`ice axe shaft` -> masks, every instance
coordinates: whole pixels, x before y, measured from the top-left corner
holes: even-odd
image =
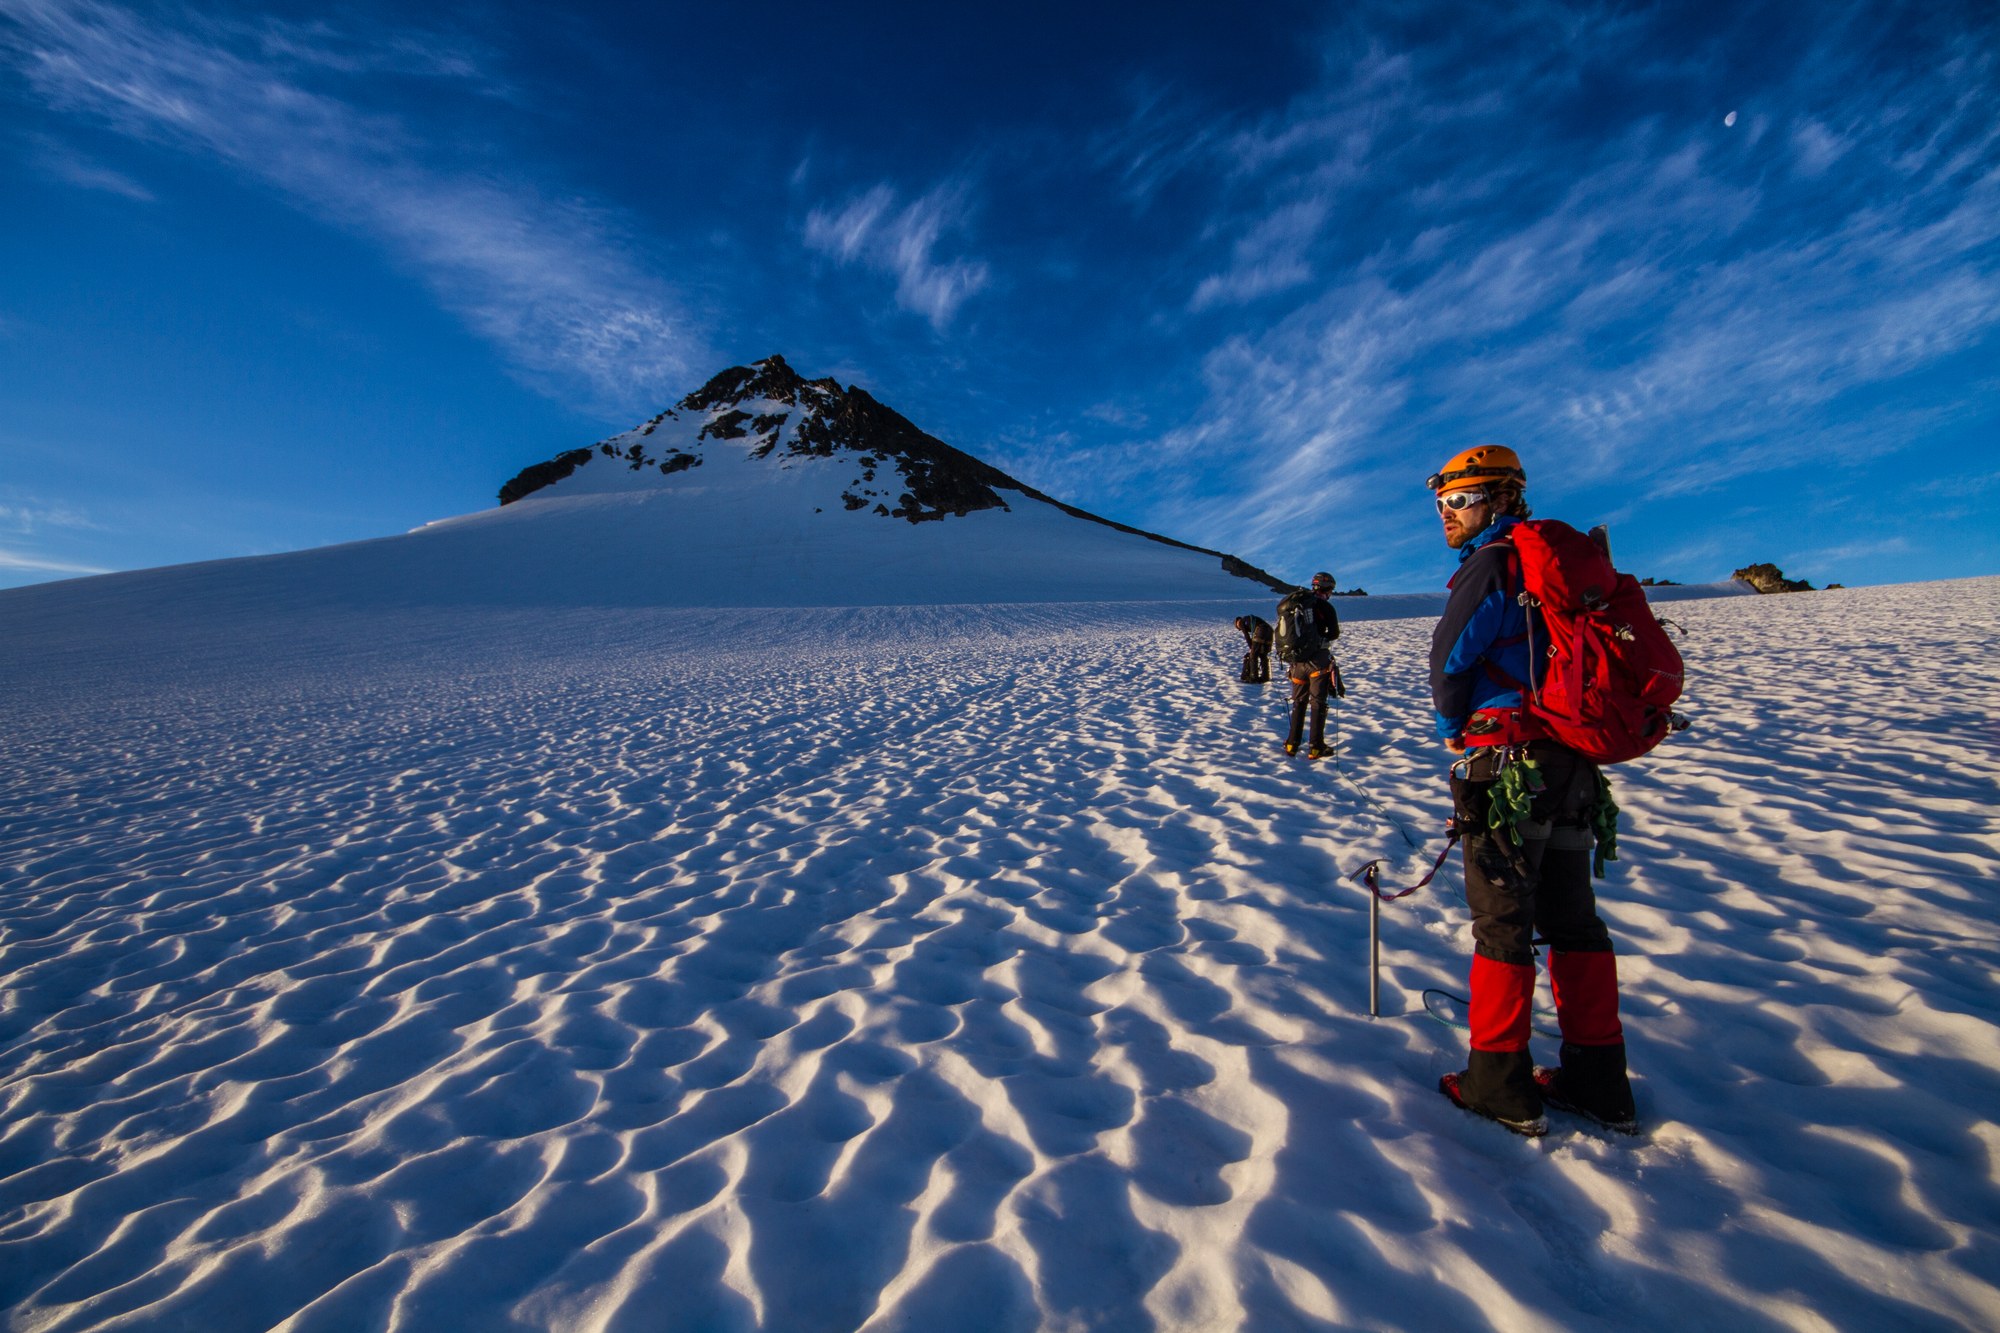
[[[1370,950],[1369,1013],[1372,1018],[1379,1016],[1379,929],[1381,897],[1371,891],[1370,898],[1369,941]]]

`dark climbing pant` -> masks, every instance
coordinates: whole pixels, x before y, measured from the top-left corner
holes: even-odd
[[[1267,683],[1270,679],[1270,658],[1271,646],[1268,640],[1260,643],[1253,642],[1243,659],[1240,681],[1252,683]]]
[[[1291,710],[1287,744],[1296,747],[1301,741],[1308,703],[1311,707],[1310,744],[1316,748],[1324,745],[1328,701],[1332,688],[1332,661],[1330,655],[1321,656],[1289,664]]]
[[[1499,747],[1472,756],[1465,776],[1451,778],[1456,812],[1467,831],[1463,843],[1467,903],[1473,915],[1474,951],[1471,976],[1471,1058],[1460,1090],[1467,1101],[1509,1119],[1530,1119],[1542,1112],[1528,1051],[1534,995],[1536,935],[1549,950],[1549,970],[1562,1040],[1564,1079],[1592,1109],[1629,1115],[1630,1101],[1611,938],[1596,908],[1591,869],[1594,840],[1588,813],[1598,791],[1598,772],[1587,759],[1552,742],[1536,741],[1526,748],[1542,771],[1544,786],[1519,829],[1523,842],[1516,848],[1504,831],[1489,830],[1487,817],[1500,757]]]

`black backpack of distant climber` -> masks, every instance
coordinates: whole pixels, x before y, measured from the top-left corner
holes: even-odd
[[[1290,663],[1310,660],[1324,654],[1329,646],[1329,640],[1318,631],[1314,611],[1314,596],[1310,591],[1302,589],[1289,595],[1277,605],[1275,651],[1281,662]]]

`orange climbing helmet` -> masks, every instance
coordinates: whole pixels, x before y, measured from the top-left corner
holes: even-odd
[[[1492,484],[1511,484],[1524,489],[1526,478],[1518,454],[1502,445],[1485,444],[1463,451],[1451,458],[1442,470],[1427,479],[1427,486],[1439,495],[1469,489],[1480,489]]]

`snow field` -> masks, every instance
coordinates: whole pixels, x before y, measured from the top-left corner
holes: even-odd
[[[1423,701],[1428,620],[1349,621],[1337,767],[1279,757],[1283,689],[1236,683],[1238,602],[776,609],[282,611],[130,634],[23,634],[0,658],[0,970],[0,1298],[17,1328],[937,1329],[1436,1327],[1988,1328],[2000,1322],[1994,1103],[2000,1085],[1993,690],[2000,579],[1790,597],[1683,601],[1697,730],[1615,777],[1627,827],[1602,899],[1623,953],[1627,1025],[1647,1138],[1632,1142],[1566,1124],[1536,1144],[1468,1119],[1431,1090],[1463,1039],[1423,1015],[1422,988],[1462,989],[1470,937],[1456,870],[1384,913],[1384,1018],[1366,1017],[1367,900],[1342,877],[1380,855],[1399,884],[1427,865],[1449,804]]]

